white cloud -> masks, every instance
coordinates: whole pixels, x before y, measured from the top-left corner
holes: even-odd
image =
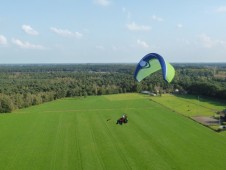
[[[201,42],[204,47],[209,48],[213,47],[215,43],[210,37],[204,34],[203,34],[199,36],[199,38]]]
[[[96,45],[96,48],[100,50],[104,50],[105,49],[104,46],[100,45]]]
[[[108,0],[95,0],[95,3],[102,6],[106,6],[110,5],[110,1]]]
[[[200,36],[199,34],[199,39],[203,47],[208,48],[213,48],[219,46],[226,48],[226,41],[215,39],[214,39],[209,36],[205,34],[201,34]]]
[[[30,35],[38,35],[39,33],[29,25],[22,25],[22,30],[26,33]]]
[[[143,48],[149,48],[149,45],[144,41],[138,39],[137,42],[137,44]]]
[[[194,44],[193,42],[187,39],[181,38],[177,38],[176,41],[181,44],[191,45]]]
[[[225,13],[226,11],[226,6],[221,6],[217,8],[216,11],[217,12],[221,13]]]
[[[7,38],[5,36],[1,35],[0,36],[0,45],[7,45],[8,41],[7,43]]]
[[[118,51],[120,48],[117,46],[113,45],[112,48],[113,51]]]
[[[21,48],[26,49],[35,49],[42,50],[47,49],[45,47],[41,45],[31,44],[32,43],[22,41],[18,39],[13,38],[12,41],[12,43],[16,45]]]
[[[127,10],[127,9],[123,7],[122,10],[122,12],[127,14],[127,18],[130,19],[131,19],[131,12]]]
[[[155,15],[151,15],[153,16],[151,17],[153,21],[154,20],[159,22],[163,21],[163,18],[159,17]]]
[[[83,34],[78,32],[73,32],[69,30],[65,29],[61,29],[53,27],[51,28],[50,29],[50,30],[59,35],[65,37],[80,38],[84,35]]]
[[[184,26],[181,24],[177,24],[177,28],[182,28]]]
[[[127,28],[130,30],[135,31],[148,31],[152,28],[151,27],[143,25],[139,25],[134,22],[133,22],[129,24],[127,24]]]

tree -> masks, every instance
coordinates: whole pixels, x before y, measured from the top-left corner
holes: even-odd
[[[13,103],[9,96],[2,94],[0,96],[0,113],[8,113],[12,111],[13,111],[14,107]]]

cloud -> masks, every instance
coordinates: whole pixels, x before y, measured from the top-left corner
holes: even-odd
[[[100,45],[96,45],[96,48],[100,50],[104,50],[105,49],[104,46]]]
[[[18,39],[13,38],[12,41],[12,43],[16,45],[21,48],[26,49],[35,49],[42,50],[47,49],[45,47],[41,45],[31,44],[32,43],[22,41]]]
[[[113,45],[112,48],[113,51],[117,51],[121,49],[117,46]]]
[[[26,33],[30,35],[38,35],[39,33],[29,25],[22,25],[22,30]]]
[[[7,39],[5,36],[1,35],[0,36],[0,45],[7,45],[8,44]]]
[[[199,36],[199,39],[204,47],[209,48],[213,47],[215,43],[210,37],[204,34],[203,34]]]
[[[104,6],[109,6],[110,5],[110,1],[108,0],[95,0],[94,2],[99,5]]]
[[[53,27],[51,27],[50,30],[59,35],[65,37],[78,38],[80,38],[84,35],[78,32],[72,32],[66,29],[61,29]]]
[[[148,31],[152,28],[151,27],[143,25],[139,25],[134,22],[133,22],[129,24],[127,24],[127,28],[132,31]]]
[[[205,34],[201,34],[200,36],[199,34],[199,39],[203,47],[208,48],[213,48],[219,46],[226,48],[226,41],[215,39],[214,39],[209,36]]]
[[[151,19],[152,17],[152,20],[160,22],[163,21],[163,18],[159,17],[155,15],[152,15]]]
[[[127,10],[127,9],[123,7],[122,10],[122,12],[127,14],[127,18],[130,19],[131,19],[131,12]]]
[[[226,6],[221,6],[217,8],[216,11],[217,12],[222,13],[226,13]]]
[[[143,48],[149,48],[149,45],[144,41],[138,39],[137,42],[137,44]]]
[[[177,24],[177,28],[182,28],[184,26],[181,24]]]

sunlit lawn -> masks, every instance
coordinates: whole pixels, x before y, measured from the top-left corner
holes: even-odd
[[[69,169],[98,169],[149,169],[162,170],[177,169],[198,170],[202,169],[209,170],[225,169],[226,163],[224,160],[226,153],[225,145],[226,141],[226,136],[215,132],[153,101],[148,97],[137,94],[120,94],[122,95],[95,96],[84,98],[67,98],[24,109],[18,110],[13,113],[0,115],[0,169],[38,169],[42,170]],[[121,125],[116,125],[115,122],[124,113],[128,114],[129,124]],[[164,104],[179,102],[180,98],[166,96],[166,99],[161,98],[161,103]],[[178,103],[174,105],[177,110],[186,108],[185,100],[179,104],[185,104],[180,108]],[[192,105],[189,101],[187,104]]]

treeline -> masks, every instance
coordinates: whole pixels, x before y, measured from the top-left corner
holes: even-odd
[[[168,84],[164,82],[160,71],[148,77],[140,83],[136,82],[133,77],[135,66],[135,64],[79,64],[43,65],[0,65],[0,113],[10,112],[16,109],[23,108],[35,105],[65,97],[97,95],[112,94],[132,92],[139,92],[143,90],[147,90],[157,93],[172,93],[177,89],[182,93],[187,93],[214,97],[226,99],[226,79],[224,75],[224,71],[226,74],[226,68],[222,65],[215,64],[211,65],[195,65],[175,64],[176,74],[172,83]],[[221,76],[216,76],[219,72]]]

